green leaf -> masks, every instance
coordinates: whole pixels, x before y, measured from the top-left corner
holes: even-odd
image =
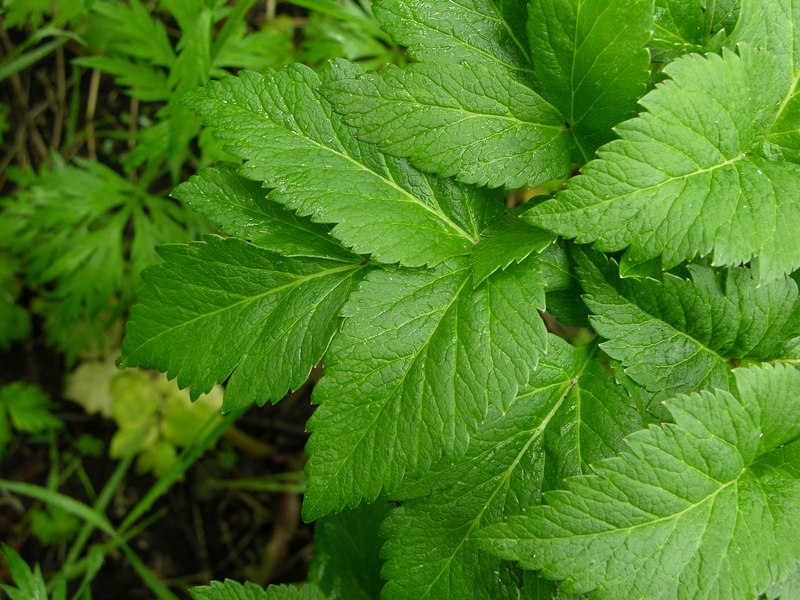
[[[522,596],[525,600],[580,600],[579,598],[561,593],[556,583],[539,577],[537,573],[526,570],[523,574],[523,588],[524,592]]]
[[[169,81],[172,88],[179,94],[183,93],[205,83],[210,78],[211,62],[211,34],[213,14],[210,8],[194,1],[188,2],[184,0],[161,0],[174,14],[181,30],[181,35],[177,47],[178,52],[177,57],[170,70]]]
[[[28,280],[41,284],[57,282],[55,293],[74,309],[67,313],[72,319],[80,316],[83,305],[89,313],[95,313],[108,305],[110,296],[121,287],[125,269],[122,242],[122,234],[129,215],[126,204],[136,198],[130,184],[111,170],[96,163],[81,161],[78,168],[59,164],[51,172],[43,171],[20,190],[15,197],[4,198],[2,202],[3,214],[0,229],[12,252],[26,259]],[[64,252],[65,244],[69,246],[70,252]]]
[[[740,19],[732,38],[732,43],[748,43],[764,49],[776,58],[780,67],[776,73],[772,85],[786,94],[781,100],[770,131],[766,136],[765,149],[767,156],[789,160],[795,163],[800,163],[800,90],[798,86],[800,82],[800,36],[796,33],[800,25],[800,3],[796,0],[777,0],[769,2],[759,2],[755,0],[743,0]]]
[[[567,489],[546,494],[547,505],[530,508],[527,515],[511,517],[505,524],[491,526],[476,534],[484,548],[507,559],[519,561],[524,568],[541,570],[547,578],[564,580],[560,588],[575,593],[594,591],[593,598],[703,599],[712,598],[756,598],[768,585],[792,575],[800,558],[800,525],[796,517],[800,506],[800,405],[797,401],[800,373],[791,367],[768,367],[737,370],[737,395],[719,390],[675,398],[666,404],[676,422],[640,431],[628,437],[630,451],[594,466],[596,474],[568,479]]]
[[[372,146],[357,140],[350,129],[343,124],[316,90],[320,85],[353,75],[357,66],[338,60],[317,74],[302,65],[294,65],[280,72],[244,73],[238,77],[212,83],[190,96],[189,103],[227,144],[226,149],[234,155],[247,160],[241,171],[243,175],[275,189],[269,198],[318,222],[337,223],[331,233],[357,253],[371,253],[378,261],[415,266],[439,263],[451,257],[469,253],[477,241],[485,220],[501,209],[500,195],[427,176],[410,167],[407,162],[382,155]]]
[[[613,264],[601,255],[577,250],[573,253],[577,261],[579,278],[586,293],[584,300],[594,315],[590,319],[595,331],[608,340],[600,346],[612,357],[621,361],[628,376],[649,390],[669,396],[698,389],[727,388],[733,359],[770,360],[781,356],[791,338],[800,332],[800,304],[797,285],[790,277],[759,286],[750,270],[737,268],[719,271],[700,265],[689,265],[690,280],[665,273],[662,281],[619,279]]]
[[[484,231],[482,239],[476,247],[471,256],[473,271],[473,284],[477,286],[498,269],[505,269],[513,263],[519,263],[535,252],[540,253],[555,241],[555,237],[548,232],[538,229],[519,219],[517,214],[510,213],[492,224]]]
[[[193,399],[229,378],[224,405],[226,411],[255,402],[279,401],[289,389],[296,389],[304,383],[311,369],[321,358],[338,326],[337,316],[353,285],[362,275],[364,267],[361,263],[345,263],[306,258],[285,258],[237,239],[208,236],[203,243],[163,246],[158,250],[165,262],[153,266],[142,275],[148,284],[140,293],[132,313],[123,347],[123,365],[139,365],[164,371],[171,378],[177,376],[180,388],[190,385]]]
[[[529,378],[530,370],[546,347],[546,331],[537,310],[543,307],[544,296],[537,261],[526,261],[491,276],[477,287],[473,287],[468,259],[457,259],[426,271],[387,269],[371,272],[341,312],[346,318],[326,357],[326,375],[315,389],[314,401],[321,404],[307,425],[313,433],[307,449],[310,459],[307,469],[309,479],[304,502],[304,517],[308,520],[359,502],[374,500],[383,490],[392,491],[407,471],[411,476],[423,474],[441,456],[457,456],[465,453],[470,434],[485,417],[489,404],[506,408]]]
[[[646,48],[651,36],[653,21],[653,0],[609,0],[602,2],[579,0],[541,0],[529,2],[528,37],[530,41],[537,82],[543,96],[560,111],[570,127],[579,150],[576,162],[582,163],[593,157],[597,148],[613,138],[612,127],[636,113],[636,101],[645,91],[649,76],[650,57]]]
[[[41,45],[31,50],[19,53],[18,50],[0,62],[0,81],[3,81],[22,71],[28,70],[35,64],[54,52],[62,46],[68,41],[69,37],[60,35],[57,39]]]
[[[52,546],[73,539],[78,532],[82,523],[77,517],[60,508],[55,507],[46,509],[33,509],[29,511],[30,525],[31,531],[38,541],[45,546]]]
[[[138,474],[152,473],[157,479],[162,479],[172,470],[179,466],[178,451],[175,446],[165,440],[160,439],[148,447],[139,448],[136,462],[135,471]]]
[[[264,21],[260,26],[261,30],[248,34],[248,23],[245,18],[231,21],[234,16],[229,15],[225,23],[230,31],[230,36],[223,41],[220,34],[212,40],[213,47],[212,51],[213,57],[212,74],[218,77],[228,73],[222,69],[229,68],[259,71],[269,67],[278,67],[291,62],[295,51],[293,41],[295,26],[291,18],[287,15]],[[242,6],[241,1],[236,7]]]
[[[569,172],[571,142],[562,115],[514,74],[492,65],[467,64],[417,64],[401,69],[389,67],[381,76],[369,75],[327,86],[324,92],[348,122],[358,128],[359,137],[378,144],[389,154],[407,157],[417,166],[445,177],[456,175],[460,181],[495,187],[536,186],[564,176]]]
[[[655,0],[656,15],[654,39],[650,45],[655,62],[665,64],[682,55],[691,52],[701,52],[705,49],[711,49],[722,38],[733,30],[738,20],[740,0],[713,0],[712,2],[692,0]]]
[[[642,425],[625,392],[594,358],[592,350],[576,349],[552,335],[547,356],[543,357],[531,380],[506,411],[494,408],[473,437],[466,455],[454,464],[449,461],[441,463],[419,482],[403,488],[405,495],[414,496],[422,489],[426,496],[406,501],[391,514],[384,531],[390,537],[383,551],[388,560],[384,573],[389,579],[383,597],[390,599],[513,598],[522,578],[516,569],[496,558],[485,556],[471,538],[479,528],[502,521],[505,516],[522,513],[530,505],[538,502],[543,481],[586,472],[588,463],[612,456],[622,448],[621,437]]]
[[[33,571],[16,551],[7,544],[1,543],[0,548],[6,559],[14,587],[10,585],[0,585],[1,589],[7,594],[10,600],[47,600],[47,590],[45,581],[38,563]]]
[[[193,403],[185,392],[180,392],[174,384],[166,384],[172,388],[171,392],[162,403],[160,430],[162,438],[177,447],[191,446],[197,439],[200,439],[205,430],[209,427],[209,423],[215,415],[220,418],[220,411],[223,401],[223,393],[221,387],[214,390],[211,395],[203,396]]]
[[[44,170],[27,180],[16,195],[0,199],[0,237],[12,253],[25,262],[28,283],[42,288],[39,300],[46,304],[45,314],[48,337],[71,358],[78,357],[91,343],[105,342],[109,324],[128,308],[140,281],[139,274],[142,268],[156,260],[154,246],[161,243],[186,241],[195,237],[202,227],[196,216],[173,201],[147,193],[113,170],[96,161],[76,159],[76,165],[66,165],[58,161],[51,171]]]
[[[369,75],[327,86],[323,91],[363,139],[377,144],[390,155],[409,157],[414,166],[445,176],[456,176],[459,181],[495,187],[534,187],[568,175],[577,143],[576,161],[586,162],[597,147],[612,138],[612,126],[635,113],[636,100],[644,91],[649,78],[649,56],[646,49],[653,17],[651,0],[618,0],[588,5],[577,0],[548,0],[530,4],[530,19],[518,14],[519,23],[529,22],[526,36],[516,35],[511,23],[498,30],[491,27],[479,35],[495,35],[493,50],[505,40],[530,38],[537,82],[507,61],[473,60],[470,55],[483,40],[475,32],[485,18],[497,26],[504,9],[515,3],[479,2],[447,6],[447,11],[410,0],[380,3],[392,7],[389,30],[414,30],[399,14],[412,13],[419,24],[421,16],[416,11],[423,7],[432,13],[425,18],[454,35],[462,26],[467,30],[459,34],[472,50],[456,52],[459,62],[425,53],[419,58],[428,62],[399,69],[390,67],[379,76]],[[467,23],[455,24],[462,10]]]
[[[540,252],[537,258],[543,276],[543,280],[548,290],[564,290],[569,288],[575,281],[572,264],[567,252],[565,243],[561,241],[557,241]]]
[[[651,58],[654,65],[666,65],[681,56],[691,53],[702,53],[703,43],[694,40],[702,39],[702,9],[700,5],[692,0],[656,0],[656,17],[653,37],[650,44]],[[685,11],[686,20],[679,15],[678,11]],[[696,13],[700,13],[700,19],[696,19]],[[674,6],[675,15],[670,11]]]
[[[706,0],[703,13],[704,14],[705,30],[708,36],[712,37],[720,31],[724,29],[729,33],[733,31],[739,19],[740,10],[743,3],[742,0],[713,0],[709,2]]]
[[[375,0],[373,7],[374,15],[396,43],[408,47],[409,54],[420,61],[443,63],[478,63],[494,65],[529,76],[533,71],[525,28],[525,3],[506,0],[466,0],[444,4],[435,0]]]
[[[68,377],[63,393],[65,398],[78,404],[89,414],[98,413],[106,418],[111,418],[115,398],[110,394],[109,387],[111,381],[120,375],[116,362],[117,355],[110,355],[101,359],[82,361]]]
[[[266,590],[256,584],[248,582],[243,584],[227,579],[224,583],[217,581],[212,581],[209,586],[193,587],[190,592],[192,600],[325,600],[326,597],[315,584],[306,584],[301,588],[285,585],[277,585],[269,586]]]
[[[62,426],[62,422],[50,412],[52,407],[49,395],[37,386],[18,381],[0,387],[0,408],[6,411],[14,428],[19,431],[29,433],[40,433],[52,429],[56,429]]]
[[[189,157],[190,145],[198,134],[201,126],[200,121],[190,108],[180,102],[184,94],[209,80],[211,69],[211,40],[214,16],[210,8],[192,0],[161,0],[174,15],[182,32],[177,47],[178,52],[177,57],[170,71],[168,80],[172,90],[168,107],[168,135],[166,141],[166,159],[173,181],[178,180],[184,164]]]
[[[379,534],[379,529],[387,514],[391,504],[385,502],[377,502],[370,505],[361,505],[355,509],[327,516],[316,522],[314,536],[315,553],[309,568],[309,581],[316,583],[328,598],[338,598],[344,600],[371,600],[380,597],[385,582],[381,577],[381,570],[384,562],[380,554],[383,541]]]
[[[788,362],[792,362],[796,364],[800,364],[800,337],[797,337],[789,341],[786,351],[783,354],[782,358]]]
[[[308,22],[303,27],[304,37],[299,61],[307,64],[321,64],[333,57],[339,57],[358,62],[367,69],[378,69],[395,62],[404,62],[404,51],[394,44],[375,19],[372,13],[370,1],[356,0],[296,0],[295,4],[310,10]]]
[[[86,5],[82,3],[77,3],[72,0],[4,0],[0,9],[4,22],[4,26],[8,29],[32,26],[32,28],[42,31],[43,21],[47,18],[57,15],[59,21],[64,22],[74,19],[86,12]]]
[[[757,257],[761,282],[782,277],[800,264],[800,166],[758,156],[787,91],[772,55],[742,45],[740,56],[724,50],[723,57],[691,55],[674,61],[664,71],[671,78],[639,101],[648,111],[616,128],[619,138],[600,149],[599,158],[585,166],[582,175],[571,180],[569,188],[530,210],[526,217],[532,224],[583,242],[593,242],[600,251],[628,249],[624,262],[635,265],[660,256],[665,269],[685,260],[711,254],[715,265],[735,266]]]
[[[116,85],[126,89],[126,93],[146,102],[164,102],[168,101],[172,92],[168,80],[168,75],[163,69],[131,60],[128,55],[117,56],[98,55],[78,58],[72,61],[74,64],[91,69],[95,69],[113,76]]]
[[[768,600],[790,600],[794,598],[800,597],[800,566],[788,578],[781,582],[771,586],[764,594]]]
[[[227,168],[209,169],[203,170],[176,188],[171,194],[217,225],[224,233],[249,240],[258,246],[288,257],[309,257],[352,262],[359,259],[329,236],[330,227],[314,223],[307,218],[299,217],[267,198],[267,192],[256,182],[243,178]]]
[[[171,67],[176,58],[163,21],[155,17],[149,9],[138,0],[133,0],[126,4],[106,2],[96,2],[92,7],[93,12],[99,15],[92,23],[92,33],[103,36],[113,51],[123,55],[142,60],[157,66]]]

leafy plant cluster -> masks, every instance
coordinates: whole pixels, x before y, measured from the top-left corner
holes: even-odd
[[[255,0],[161,0],[157,2],[98,0],[92,2],[8,0],[0,9],[6,26],[25,36],[0,66],[0,79],[11,80],[9,105],[27,111],[30,92],[19,80],[40,62],[58,57],[61,81],[47,94],[63,96],[66,114],[59,115],[46,134],[53,146],[40,152],[41,165],[35,171],[24,160],[7,174],[16,190],[0,201],[0,276],[11,291],[0,298],[0,348],[28,335],[30,316],[22,314],[15,291],[21,279],[35,294],[30,310],[43,318],[50,343],[73,362],[88,351],[115,345],[113,333],[130,306],[142,267],[155,261],[154,246],[164,243],[189,241],[214,228],[168,197],[169,190],[184,174],[217,160],[232,159],[211,136],[202,133],[199,119],[180,100],[184,93],[203,83],[245,69],[257,70],[285,65],[295,59],[318,61],[342,55],[376,66],[399,56],[396,47],[385,44],[386,36],[377,29],[368,1],[339,3],[308,2],[310,22],[300,45],[295,42],[297,24],[290,15],[271,15],[255,30],[246,17],[254,8]],[[105,93],[116,98],[109,109],[101,110]]]
[[[208,460],[221,471],[241,458],[248,443],[263,454],[272,447],[231,426],[243,413],[219,416],[220,389],[196,403],[161,376],[139,369],[121,373],[114,363],[122,334],[121,320],[129,310],[143,268],[157,260],[154,246],[167,242],[186,242],[216,228],[167,194],[186,173],[216,161],[239,162],[200,126],[200,120],[180,101],[183,94],[200,84],[243,70],[279,67],[295,59],[315,64],[342,55],[374,68],[403,54],[376,25],[368,0],[333,2],[310,0],[294,5],[252,0],[85,0],[5,0],[0,3],[0,83],[0,281],[0,489],[4,494],[3,538],[2,580],[7,573],[15,583],[0,588],[11,597],[90,598],[104,563],[133,568],[153,597],[173,599],[182,582],[162,583],[145,564],[152,549],[131,541],[165,514],[153,506],[226,431],[235,442]],[[302,489],[302,474],[283,464],[287,470],[270,490]],[[115,428],[105,429],[64,398],[114,421]],[[28,568],[11,545],[26,554],[49,557],[39,567]],[[131,510],[120,524],[116,518],[126,505]],[[155,479],[133,478],[134,473],[153,473]],[[42,336],[58,353],[42,350]],[[198,478],[206,485],[215,478],[205,472]]]
[[[376,0],[373,11],[384,30],[417,62],[375,74],[342,59],[315,70],[299,64],[220,80],[188,95],[186,103],[243,164],[204,168],[173,193],[227,234],[158,249],[163,262],[144,271],[145,286],[128,322],[122,362],[160,369],[197,396],[226,381],[225,410],[278,401],[321,361],[326,373],[315,389],[303,516],[325,528],[374,508],[381,522],[361,537],[381,546],[383,582],[350,582],[345,591],[323,578],[348,576],[323,560],[306,588],[262,590],[230,582],[195,592],[198,598],[368,597],[403,598],[793,598],[796,594],[800,556],[800,417],[798,355],[800,312],[795,270],[800,264],[800,102],[800,2],[665,0],[459,0]],[[549,332],[542,311],[568,325],[590,324],[598,339],[582,347]],[[506,209],[507,189],[529,201]]]

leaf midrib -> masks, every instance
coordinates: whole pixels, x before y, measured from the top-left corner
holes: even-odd
[[[747,158],[748,152],[743,152],[735,157],[712,166],[676,176],[670,177],[648,186],[635,188],[620,194],[612,195],[591,204],[583,205],[566,209],[562,207],[554,214],[557,216],[569,213],[587,211],[597,207],[618,201],[629,196],[636,195],[655,190],[677,181],[686,180],[702,174],[709,173],[737,163]],[[597,193],[585,189],[568,189],[556,195],[554,201],[563,194],[570,195],[577,195],[588,191],[596,199]],[[530,211],[537,216],[546,216],[550,213],[536,209],[546,206],[549,202],[535,207]],[[590,177],[589,172],[581,177]]]
[[[509,466],[498,479],[498,483],[490,496],[470,523],[465,534],[461,539],[434,579],[425,590],[422,597],[426,597],[435,584],[449,568],[451,563],[469,537],[471,533],[481,526],[481,520],[484,514],[491,504],[495,497],[506,485],[512,474],[530,447],[542,434],[552,419],[559,411],[563,403],[575,387],[594,356],[594,352],[589,352],[579,370],[574,376],[566,381],[548,385],[517,396],[517,401],[527,396],[532,395],[550,387],[566,385],[565,389],[552,408],[537,427],[528,431],[531,436]],[[519,431],[517,435],[524,433],[524,431]]]
[[[789,90],[778,108],[774,119],[769,128],[769,132],[766,137],[770,137],[773,132],[773,130],[782,117],[784,112],[789,104],[795,97],[797,93],[797,88],[800,83],[800,70],[798,70],[793,80]]]
[[[270,288],[261,293],[251,296],[245,296],[240,300],[210,312],[200,314],[193,318],[163,330],[155,336],[149,338],[127,353],[125,363],[129,362],[142,349],[155,342],[163,336],[184,328],[198,321],[210,318],[245,304],[250,304],[274,294],[278,294],[286,290],[294,288],[312,280],[325,277],[350,270],[354,271],[363,267],[362,263],[352,263],[347,265],[321,271],[309,275],[297,276],[290,282],[274,288]],[[269,271],[265,269],[255,269],[259,271]]]
[[[353,165],[359,170],[380,181],[384,184],[392,188],[406,198],[409,203],[420,207],[434,216],[453,231],[457,235],[465,238],[474,244],[478,241],[454,222],[443,212],[436,210],[400,186],[394,181],[370,169],[347,154],[329,146],[327,146],[300,132],[289,129],[274,122],[266,116],[266,110],[263,115],[238,103],[234,97],[224,105],[225,108],[235,108],[244,113],[264,122],[268,125],[312,145],[318,149],[329,152]],[[338,133],[330,122],[333,133],[338,137]],[[222,102],[216,98],[212,100],[215,104]],[[253,161],[252,157],[248,161]]]
[[[505,115],[480,112],[466,108],[462,105],[458,107],[450,106],[424,101],[409,93],[406,88],[410,101],[402,99],[389,99],[379,94],[362,94],[363,98],[375,99],[387,104],[413,104],[425,108],[433,108],[445,112],[452,112],[465,115],[458,121],[445,124],[449,127],[471,120],[476,119],[507,121],[519,127],[550,129],[562,132],[566,130],[564,124],[548,124],[531,120],[524,120],[511,114]],[[537,95],[542,102],[556,112],[555,108],[543,98]]]
[[[341,471],[361,444],[368,433],[373,432],[375,424],[386,409],[392,402],[398,391],[404,384],[410,368],[405,370],[402,376],[398,380],[395,386],[383,399],[380,407],[369,424],[363,428],[361,435],[342,459],[338,461],[338,466],[314,501],[309,507],[308,512],[311,514],[333,484]],[[465,276],[463,281],[451,299],[440,312],[440,318],[425,341],[417,349],[406,358],[412,366],[427,349],[432,339],[436,333],[444,317],[457,301],[460,295],[470,278]],[[460,271],[467,271],[466,266],[440,276],[443,278],[452,276]]]
[[[789,90],[779,106],[774,119],[769,129],[770,133],[780,119],[784,111],[795,95],[797,87],[800,82],[800,68],[798,68]],[[793,67],[796,65],[795,56],[795,44],[791,43],[791,54],[790,61]],[[792,32],[795,33],[795,25],[794,20],[790,19],[789,22]]]
[[[574,533],[570,531],[568,537],[570,539],[598,539],[607,535],[613,535],[621,533],[634,531],[640,529],[655,526],[662,523],[668,522],[674,519],[679,519],[684,515],[700,507],[704,504],[714,500],[721,492],[730,487],[737,484],[743,475],[749,471],[751,465],[746,465],[741,470],[739,474],[731,480],[721,485],[714,491],[697,502],[693,503],[689,503],[687,507],[677,512],[640,523],[623,527],[615,527],[606,531],[587,533]],[[537,538],[542,540],[559,539],[565,538]]]

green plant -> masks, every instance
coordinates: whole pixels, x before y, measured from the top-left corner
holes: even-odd
[[[10,585],[2,585],[2,589],[10,600],[29,600],[33,598],[40,600],[46,600],[48,596],[45,581],[38,563],[32,570],[13,548],[3,543],[0,548],[7,561],[14,588]],[[67,595],[65,591],[59,593],[59,597],[63,598]]]
[[[1,383],[23,377],[44,380],[54,393],[63,374],[70,383],[64,396],[116,420],[119,428],[109,444],[107,437],[73,436],[88,421],[69,404],[62,405],[68,431],[57,436],[40,427],[50,408],[36,388],[0,387],[0,458],[13,467],[5,474],[37,485],[14,487],[19,481],[1,481],[0,488],[16,516],[8,543],[40,561],[52,596],[66,597],[66,581],[81,583],[76,598],[90,597],[92,584],[108,555],[121,551],[157,597],[172,595],[146,568],[156,543],[137,558],[130,540],[164,512],[143,519],[153,501],[165,493],[215,441],[204,434],[235,421],[236,414],[220,418],[218,402],[190,405],[188,394],[141,371],[120,373],[108,356],[121,342],[121,318],[127,314],[143,267],[155,261],[155,245],[196,239],[211,226],[167,196],[170,188],[188,172],[220,159],[236,163],[180,98],[201,83],[244,70],[280,66],[298,57],[318,63],[341,53],[372,68],[403,55],[372,18],[369,1],[305,3],[309,10],[283,3],[247,0],[0,0],[0,30],[4,51],[0,64],[0,140],[7,142],[0,157],[0,351]],[[204,492],[240,485],[297,495],[304,488],[302,462],[290,460],[287,473],[232,482],[209,479]],[[225,463],[236,463],[238,451],[265,454],[282,451],[234,429]],[[114,521],[134,488],[154,486],[120,526]],[[152,471],[157,479],[132,477],[131,464],[137,472]],[[32,460],[28,441],[43,442]],[[32,468],[47,463],[46,477]],[[100,579],[113,575],[115,568],[107,566]],[[182,584],[173,578],[169,584],[175,591]],[[29,505],[14,495],[34,498]],[[41,347],[45,340],[58,354]],[[108,468],[108,458],[120,459]]]
[[[62,422],[51,413],[52,404],[48,395],[37,386],[19,382],[14,382],[7,385],[0,386],[0,459],[2,459],[8,444],[18,435],[23,433],[32,434],[42,434],[62,428]]]
[[[226,409],[278,400],[322,360],[326,374],[315,390],[303,515],[308,521],[374,501],[398,502],[382,525],[384,598],[571,598],[792,598],[800,560],[800,412],[797,340],[800,312],[794,269],[800,266],[799,1],[561,0],[441,2],[437,0],[377,0],[373,8],[381,26],[419,62],[373,74],[342,60],[315,71],[302,66],[226,79],[191,94],[186,101],[244,163],[239,170],[205,169],[174,192],[231,236],[160,248],[163,262],[150,268],[127,329],[122,362],[161,369],[196,396],[227,380]],[[539,312],[546,310],[566,324],[590,323],[599,340],[580,348],[548,332]],[[503,189],[523,188],[524,208],[505,212]]]
[[[256,0],[241,0],[232,6],[218,0],[160,0],[156,11],[149,9],[137,0],[127,3],[100,2],[93,9],[93,17],[86,35],[93,56],[76,59],[75,64],[96,69],[114,76],[118,85],[133,97],[143,101],[164,103],[155,115],[156,121],[140,132],[139,143],[125,160],[125,169],[133,169],[144,164],[146,173],[160,174],[165,163],[174,181],[188,159],[195,160],[191,146],[200,133],[200,125],[196,117],[179,103],[183,93],[210,79],[219,77],[241,68],[259,69],[286,64],[293,56],[293,25],[285,19],[269,20],[260,31],[249,33],[244,18]],[[218,156],[218,151],[201,138],[201,150],[210,152],[210,157],[198,157],[201,164]],[[177,43],[171,41],[165,24],[174,20],[180,31]]]
[[[111,393],[116,395],[113,413],[119,429],[111,443],[111,456],[120,457],[126,453],[128,444],[144,428],[147,432],[145,441],[139,448],[140,455],[136,465],[139,472],[151,471],[157,476],[161,476],[168,471],[177,460],[178,449],[191,444],[197,435],[207,426],[209,419],[219,418],[222,396],[219,389],[212,391],[212,395],[203,396],[194,404],[190,404],[188,394],[180,392],[174,384],[164,380],[153,382],[152,377],[146,374],[138,378],[130,378],[130,374],[125,373],[111,383]]]
[[[196,239],[209,227],[166,196],[171,185],[179,180],[184,169],[194,169],[218,159],[232,159],[211,136],[202,132],[199,119],[180,101],[184,93],[205,82],[247,69],[283,66],[295,58],[296,22],[287,15],[272,16],[253,28],[247,18],[256,0],[161,0],[157,2],[102,0],[82,2],[7,0],[0,6],[5,25],[29,36],[0,63],[0,80],[22,76],[56,52],[57,85],[45,95],[61,97],[58,117],[47,134],[53,146],[40,152],[40,169],[8,169],[9,179],[17,189],[0,200],[0,276],[5,292],[0,297],[0,348],[29,334],[28,317],[17,304],[19,278],[34,292],[30,311],[43,318],[48,341],[71,361],[118,344],[116,326],[129,307],[142,267],[152,262],[154,245]],[[374,67],[401,56],[372,18],[368,3],[311,3],[310,24],[303,28],[306,60],[322,61],[343,52]],[[27,110],[31,91],[15,80],[12,106]],[[108,94],[113,105],[100,115],[104,88],[109,86],[111,77],[118,89]],[[0,104],[0,137],[5,133],[10,117],[7,104]],[[90,159],[77,157],[68,161],[83,144]],[[62,64],[68,60],[72,74]],[[101,84],[101,73],[110,76]]]
[[[139,282],[139,273],[144,266],[154,261],[153,243],[192,239],[204,230],[202,222],[184,208],[166,198],[148,193],[145,188],[122,177],[112,169],[94,161],[77,158],[74,166],[57,159],[54,167],[23,178],[21,190],[14,196],[0,200],[0,237],[11,253],[24,259],[26,283],[39,294],[32,308],[43,316],[50,339],[74,361],[90,347],[102,347],[113,325],[127,309]]]
[[[333,57],[338,57],[360,62],[365,68],[380,68],[388,64],[401,64],[405,61],[402,51],[380,27],[372,13],[372,0],[294,0],[295,4],[305,7],[310,10],[309,19],[303,30],[303,40],[302,51],[297,58],[305,64],[321,64]]]

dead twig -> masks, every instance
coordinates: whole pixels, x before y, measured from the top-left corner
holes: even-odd
[[[278,567],[288,554],[288,545],[297,532],[300,518],[300,505],[299,494],[284,494],[281,501],[280,511],[273,522],[274,526],[272,535],[265,547],[260,565],[253,565],[245,569],[246,578],[265,586],[273,577]]]
[[[64,51],[62,47],[58,47],[56,51],[56,105],[54,113],[53,125],[51,141],[51,147],[57,149],[61,146],[64,124],[66,120],[65,116],[67,111],[66,100],[66,80]]]
[[[272,446],[251,436],[233,425],[223,435],[224,439],[232,445],[238,450],[254,458],[267,458],[272,456],[276,453],[276,449]]]
[[[94,125],[94,118],[97,105],[97,98],[98,98],[101,73],[98,69],[94,69],[90,81],[89,92],[87,100],[86,113],[86,134],[87,154],[90,159],[97,160],[97,154]]]
[[[19,155],[21,156],[17,162],[22,169],[30,162],[27,155],[27,128],[19,126],[16,130],[14,142],[10,149],[6,153],[0,161],[0,173],[3,173],[1,183],[5,184],[5,175],[6,167]]]
[[[48,149],[43,137],[40,132],[37,125],[41,116],[45,113],[49,106],[49,102],[45,100],[36,105],[27,113],[25,127],[27,129],[32,148],[36,151],[40,164],[41,162],[51,167],[52,163]]]

